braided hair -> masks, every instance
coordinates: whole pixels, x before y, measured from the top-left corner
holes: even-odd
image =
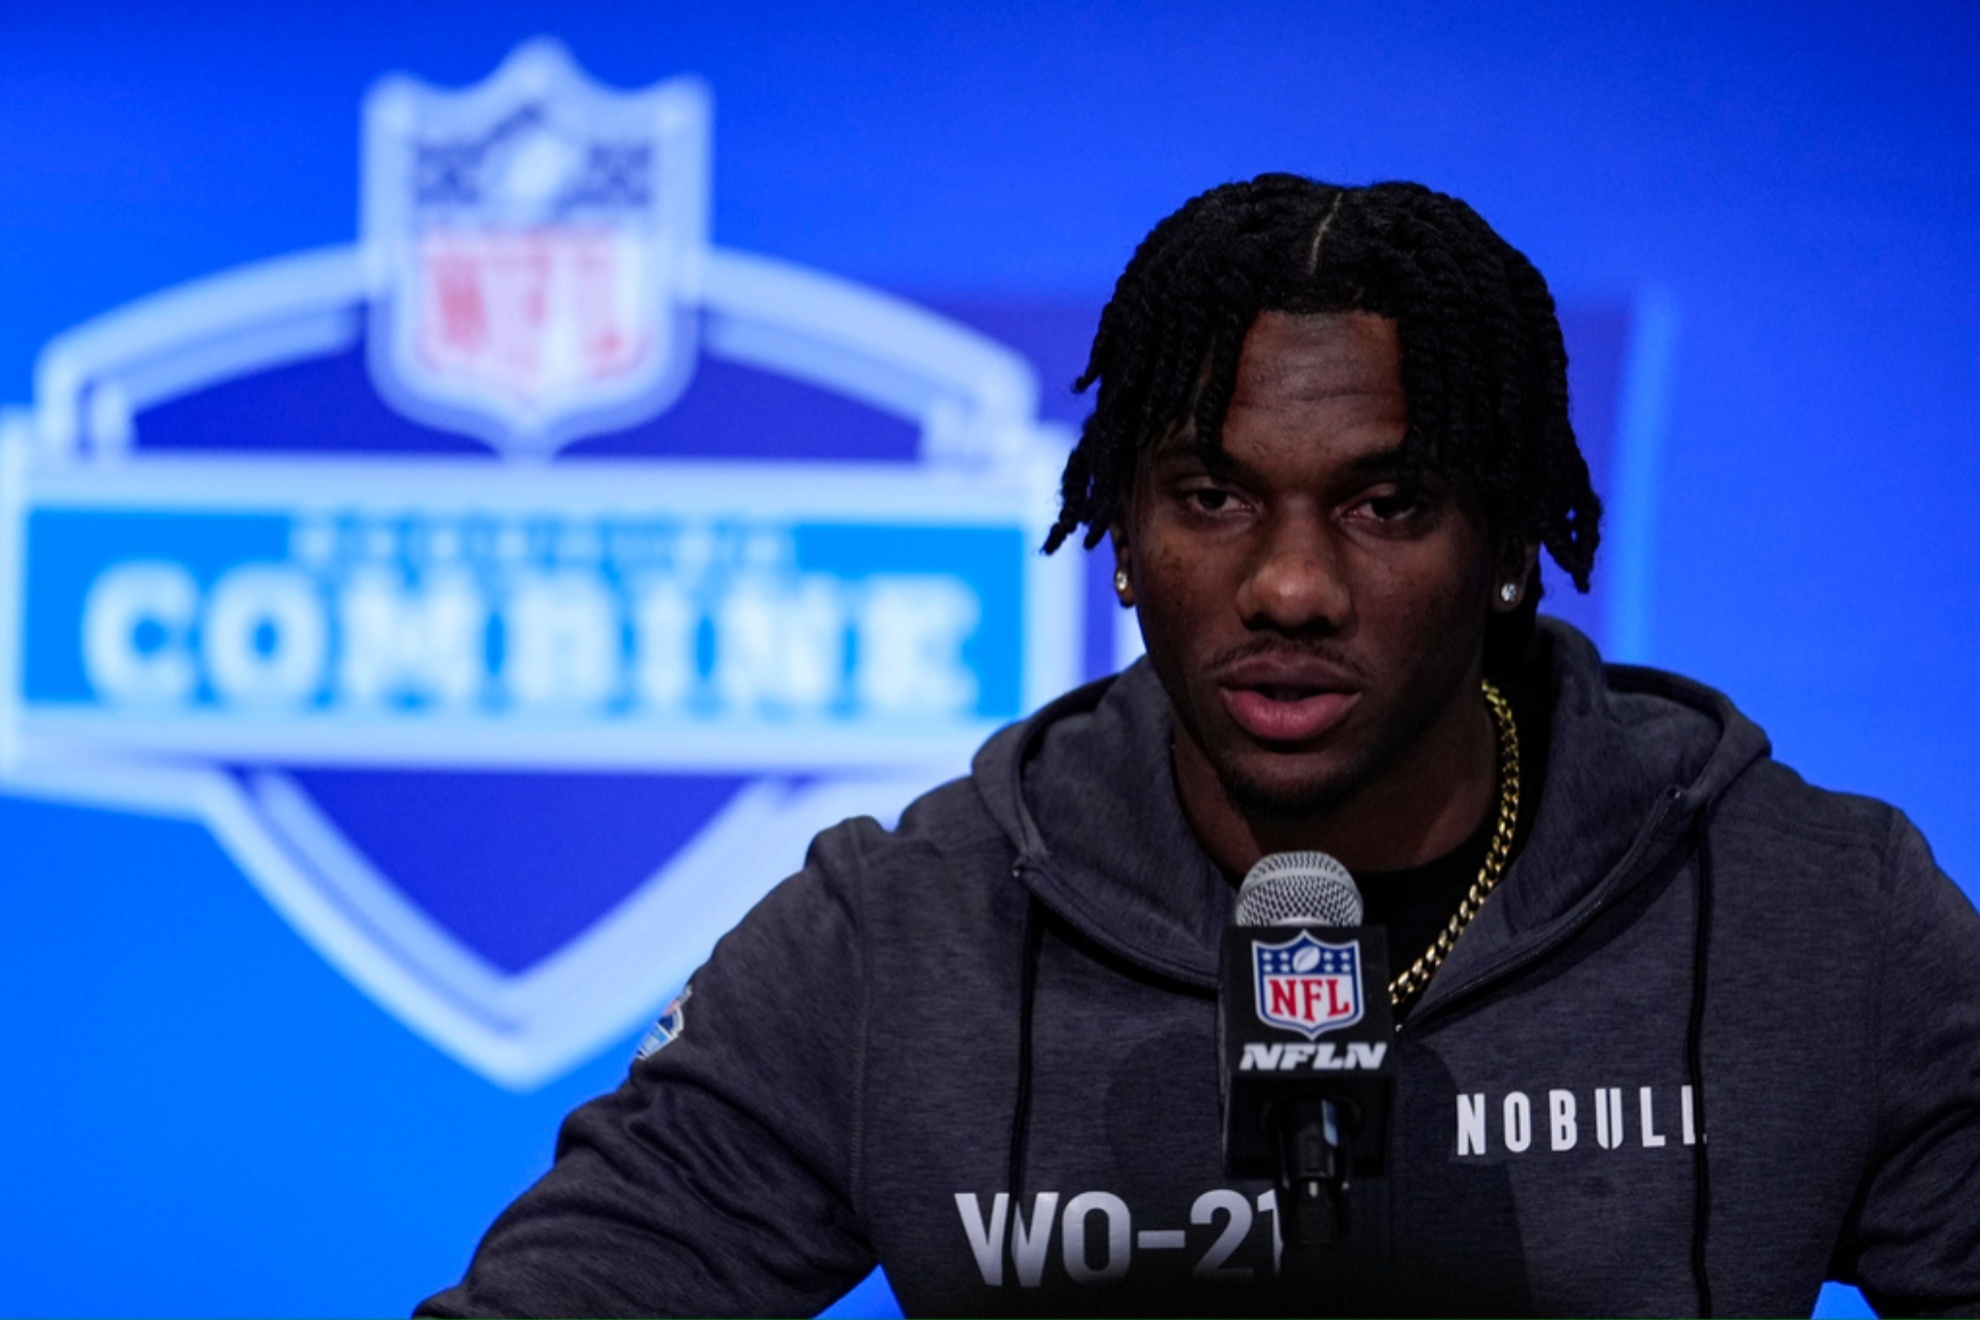
[[[1401,456],[1405,476],[1432,470],[1480,500],[1488,526],[1506,544],[1541,544],[1585,593],[1599,537],[1600,506],[1569,421],[1565,350],[1552,298],[1540,273],[1463,202],[1411,182],[1345,188],[1288,174],[1269,174],[1203,192],[1158,224],[1136,250],[1104,311],[1078,391],[1099,383],[1097,402],[1063,471],[1060,514],[1043,547],[1050,554],[1084,524],[1090,549],[1123,517],[1138,460],[1154,442],[1185,423],[1204,444],[1218,444],[1246,334],[1260,313],[1369,312],[1397,322],[1409,422]],[[1521,652],[1539,593],[1535,580],[1514,617]]]

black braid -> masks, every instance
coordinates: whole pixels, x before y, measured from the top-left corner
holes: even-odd
[[[1139,456],[1187,415],[1200,438],[1217,444],[1245,334],[1262,310],[1312,314],[1359,309],[1397,322],[1410,424],[1403,451],[1405,465],[1436,471],[1480,499],[1490,526],[1509,541],[1542,544],[1580,590],[1586,591],[1599,537],[1600,506],[1569,421],[1565,350],[1552,298],[1540,273],[1463,202],[1411,182],[1344,188],[1286,174],[1269,174],[1205,191],[1158,224],[1138,247],[1103,313],[1087,367],[1073,388],[1099,387],[1096,405],[1063,472],[1061,512],[1043,547],[1051,553],[1083,525],[1089,549],[1122,517]],[[1529,630],[1537,581],[1518,617]]]

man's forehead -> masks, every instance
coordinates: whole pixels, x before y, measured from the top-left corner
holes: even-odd
[[[1402,382],[1399,341],[1394,321],[1369,312],[1263,312],[1254,320],[1243,341],[1225,408],[1206,441],[1198,416],[1203,390],[1211,381],[1207,361],[1197,387],[1169,423],[1152,435],[1142,454],[1157,461],[1192,460],[1213,468],[1231,465],[1226,446],[1231,434],[1263,418],[1265,425],[1296,430],[1305,425],[1328,432],[1380,422],[1383,429],[1404,423],[1409,412]],[[1357,460],[1373,465],[1387,460],[1392,466],[1402,457],[1392,444],[1387,454],[1370,453]]]
[[[1366,311],[1298,312],[1267,310],[1255,317],[1242,343],[1234,381],[1234,403],[1240,403],[1249,392],[1314,401],[1358,395],[1403,395],[1401,336],[1396,320]]]
[[[1234,454],[1220,442],[1201,439],[1192,429],[1166,434],[1145,452],[1143,462],[1146,469],[1200,468],[1213,474],[1240,474],[1248,469],[1242,455]],[[1398,443],[1344,456],[1337,470],[1358,475],[1394,475],[1435,482],[1447,480],[1406,440]]]

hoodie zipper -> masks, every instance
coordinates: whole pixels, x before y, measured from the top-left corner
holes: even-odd
[[[1685,795],[1682,788],[1672,784],[1661,793],[1656,811],[1612,873],[1619,878],[1588,903],[1568,922],[1544,940],[1485,970],[1426,1011],[1413,1012],[1397,1029],[1397,1035],[1413,1031],[1427,1018],[1434,1018],[1493,983],[1510,977],[1550,955],[1589,924],[1605,909],[1608,898],[1621,887],[1653,840],[1659,836],[1672,811]]]

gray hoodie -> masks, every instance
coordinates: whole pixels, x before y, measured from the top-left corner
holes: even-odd
[[[819,836],[802,871],[771,894],[697,972],[670,1043],[637,1062],[621,1089],[571,1114],[552,1170],[495,1222],[461,1285],[428,1301],[429,1314],[811,1313],[881,1262],[907,1312],[1456,1313],[1807,1314],[1825,1277],[1857,1282],[1880,1309],[1973,1314],[1980,1308],[1980,920],[1902,815],[1880,802],[1815,790],[1769,757],[1765,736],[1717,693],[1660,671],[1604,665],[1578,633],[1545,624],[1533,676],[1554,702],[1541,808],[1518,858],[1397,1034],[1397,1095],[1386,1174],[1353,1187],[1347,1256],[1324,1279],[1275,1277],[1276,1210],[1267,1186],[1224,1175],[1215,1033],[1219,946],[1234,894],[1182,820],[1168,763],[1169,705],[1146,664],[1065,697],[984,746],[970,775],[912,804],[894,832],[857,819]]]

